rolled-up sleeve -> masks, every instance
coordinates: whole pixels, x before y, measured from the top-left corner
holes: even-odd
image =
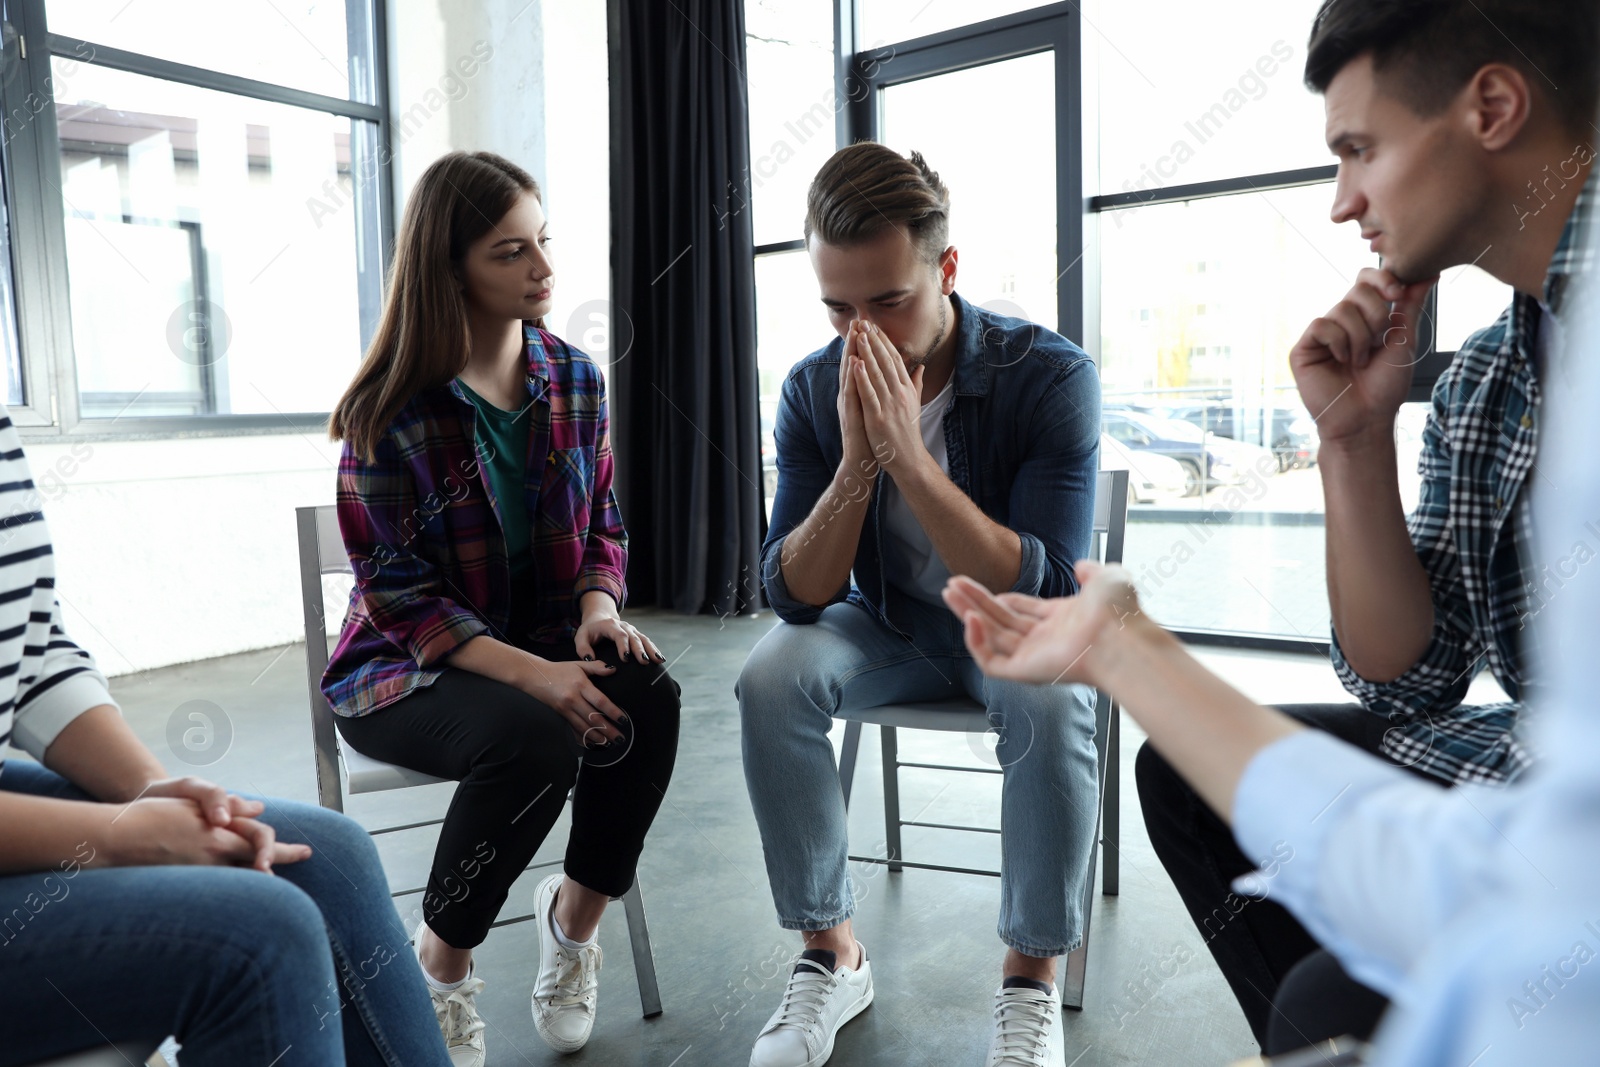
[[[1088,554],[1093,525],[1100,428],[1101,391],[1095,366],[1085,357],[1066,368],[1042,395],[1029,423],[1028,448],[1011,487],[1009,504],[1010,526],[1022,542],[1019,576],[1011,591],[1046,598],[1075,595],[1079,587],[1072,564]]]
[[[1503,804],[1506,792],[1465,785],[1446,791],[1320,731],[1300,731],[1265,748],[1248,764],[1236,791],[1232,819],[1235,836],[1244,853],[1262,866],[1234,883],[1235,891],[1245,896],[1273,899],[1289,909],[1356,979],[1393,998],[1435,938],[1485,880],[1484,857],[1494,856],[1496,829],[1486,814]]]
[[[1474,625],[1457,549],[1449,526],[1452,462],[1447,431],[1448,399],[1443,381],[1434,394],[1433,406],[1424,429],[1419,465],[1421,480],[1418,504],[1408,518],[1409,536],[1428,578],[1435,620],[1430,641],[1417,661],[1395,680],[1379,683],[1364,678],[1347,663],[1335,631],[1331,645],[1332,662],[1345,689],[1371,711],[1398,720],[1421,717],[1458,706],[1465,697],[1476,672],[1472,668],[1487,652]]]
[[[354,571],[355,584],[372,624],[393,644],[408,651],[420,667],[434,667],[466,641],[490,629],[480,615],[447,595],[439,569],[413,551],[420,516],[414,478],[403,462],[393,438],[385,434],[371,463],[360,458],[347,442],[340,464],[337,510],[341,534]]]
[[[761,555],[761,579],[767,602],[782,621],[802,625],[816,622],[825,607],[845,600],[849,591],[849,578],[825,605],[811,605],[798,600],[789,591],[782,568],[789,555],[788,541],[832,485],[834,471],[828,466],[812,423],[813,413],[799,384],[800,373],[818,373],[815,365],[808,371],[796,371],[786,380],[781,392],[774,430],[778,476],[769,530]],[[863,488],[871,483],[862,478]]]
[[[46,749],[73,720],[92,708],[103,705],[119,707],[110,695],[107,682],[89,653],[74,642],[63,630],[59,601],[52,598],[52,612],[47,641],[36,673],[18,681],[12,739],[14,744],[42,762]]]

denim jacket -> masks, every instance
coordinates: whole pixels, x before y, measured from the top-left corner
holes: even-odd
[[[993,521],[1018,533],[1021,541],[1021,573],[1012,591],[1044,597],[1070,596],[1079,590],[1072,564],[1087,554],[1091,537],[1100,430],[1101,395],[1097,367],[1083,350],[1048,328],[972,306],[956,294],[957,343],[953,402],[943,420],[951,480]],[[837,338],[793,367],[783,385],[775,426],[778,480],[769,531],[761,553],[763,586],[768,602],[783,621],[799,624],[815,623],[824,608],[803,603],[790,595],[780,567],[787,537],[804,521],[831,484],[844,455],[837,400],[843,340]],[[909,634],[908,595],[885,580],[882,562],[882,496],[887,472],[870,484],[858,477],[859,491],[872,493],[850,578],[828,602],[857,604],[902,635]]]

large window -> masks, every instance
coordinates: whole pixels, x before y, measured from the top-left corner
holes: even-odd
[[[1100,239],[1085,249],[1099,293],[1098,349],[1106,402],[1106,428],[1133,467],[1182,463],[1182,495],[1151,493],[1133,506],[1126,552],[1152,615],[1192,636],[1326,642],[1329,632],[1322,491],[1314,415],[1300,401],[1286,357],[1307,324],[1343,297],[1363,267],[1378,266],[1352,224],[1336,226],[1330,219],[1335,169],[1325,147],[1323,101],[1302,84],[1306,42],[1319,0],[1237,0],[1223,22],[1210,9],[1178,0],[1152,0],[1138,5],[1102,3],[1095,12],[1096,32],[1085,37],[1086,94],[1097,99],[1097,196],[1090,198]],[[1444,359],[1469,333],[1492,322],[1509,300],[1509,290],[1471,267],[1444,277],[1426,309],[1424,359],[1397,427],[1400,484],[1405,507],[1415,506],[1419,484],[1417,469],[1428,389]]]
[[[26,399],[23,421],[71,433],[256,430],[317,424],[347,383],[375,323],[381,298],[382,252],[390,208],[385,178],[389,156],[378,39],[380,13],[371,3],[323,0],[288,6],[256,2],[222,6],[190,0],[4,0],[8,35],[28,44],[26,59],[10,54],[3,86],[8,146],[34,163],[7,174],[8,197],[38,239],[17,265],[22,350],[11,403]]]
[[[868,136],[901,151],[922,150],[952,188],[952,239],[963,251],[958,289],[966,299],[1059,328],[1098,358],[1105,398],[1101,464],[1130,468],[1133,500],[1126,552],[1154,615],[1187,634],[1248,643],[1325,643],[1330,629],[1324,574],[1324,513],[1314,415],[1301,404],[1286,357],[1307,324],[1341,299],[1362,267],[1378,265],[1351,225],[1337,226],[1329,218],[1336,169],[1324,143],[1323,101],[1302,84],[1306,43],[1320,0],[1236,0],[1221,19],[1213,6],[1175,0],[1038,4],[1014,0],[835,0],[830,38],[827,5],[786,0],[747,0],[763,427],[769,430],[782,374],[829,338],[799,232],[806,183],[833,146]],[[1456,346],[1503,311],[1510,291],[1474,267],[1447,272],[1424,310],[1424,357],[1397,428],[1402,499],[1409,509],[1418,492],[1417,461],[1430,386]],[[834,142],[822,138],[829,110],[839,118]]]

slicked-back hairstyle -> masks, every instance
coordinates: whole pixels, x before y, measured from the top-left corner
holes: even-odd
[[[1363,54],[1372,54],[1375,71],[1388,91],[1417,114],[1428,118],[1441,112],[1480,68],[1494,62],[1516,67],[1550,103],[1563,125],[1574,133],[1591,130],[1600,101],[1600,4],[1592,0],[1324,0],[1313,26],[1305,71],[1306,85],[1323,94],[1340,71]]]
[[[923,260],[935,265],[948,243],[949,192],[918,151],[906,157],[878,143],[861,142],[838,151],[820,168],[808,191],[804,233],[808,244],[813,234],[829,245],[846,246],[866,242],[892,227],[904,227],[914,241]]]

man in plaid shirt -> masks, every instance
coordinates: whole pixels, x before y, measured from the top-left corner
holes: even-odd
[[[1529,691],[1525,622],[1556,589],[1539,587],[1529,569],[1530,493],[1536,484],[1541,392],[1551,387],[1544,354],[1556,345],[1567,279],[1584,267],[1582,233],[1593,211],[1592,92],[1546,96],[1529,64],[1564,73],[1572,86],[1592,84],[1592,48],[1562,45],[1559,3],[1500,0],[1495,11],[1528,31],[1518,36],[1538,57],[1530,60],[1474,7],[1444,0],[1394,6],[1369,0],[1326,0],[1312,35],[1306,81],[1326,96],[1329,146],[1341,162],[1332,219],[1357,222],[1384,267],[1364,270],[1345,299],[1309,326],[1289,357],[1302,398],[1318,423],[1326,507],[1327,563],[1334,669],[1359,704],[1286,706],[1285,713],[1444,785],[1510,782],[1531,762],[1515,728]],[[1255,869],[1226,826],[1148,743],[1137,755],[1138,790],[1151,840],[1264,1049],[1271,1053],[1344,1033],[1369,1034],[1387,1002],[1349,978],[1282,906],[1232,893],[1233,880]],[[1419,503],[1408,518],[1400,500],[1394,430],[1419,357],[1415,330],[1440,271],[1470,261],[1513,287],[1517,295],[1496,323],[1469,338],[1436,384],[1424,433]],[[1534,153],[1550,164],[1527,175],[1543,184],[1522,203],[1509,204],[1495,182],[1502,171],[1520,180]],[[1470,684],[1486,665],[1511,702],[1481,706],[1462,705]],[[1469,152],[1430,155],[1420,146],[1476,130]],[[1503,109],[1508,98],[1525,105],[1519,116]],[[1435,46],[1454,41],[1448,62]],[[1292,848],[1270,863],[1293,863]]]

